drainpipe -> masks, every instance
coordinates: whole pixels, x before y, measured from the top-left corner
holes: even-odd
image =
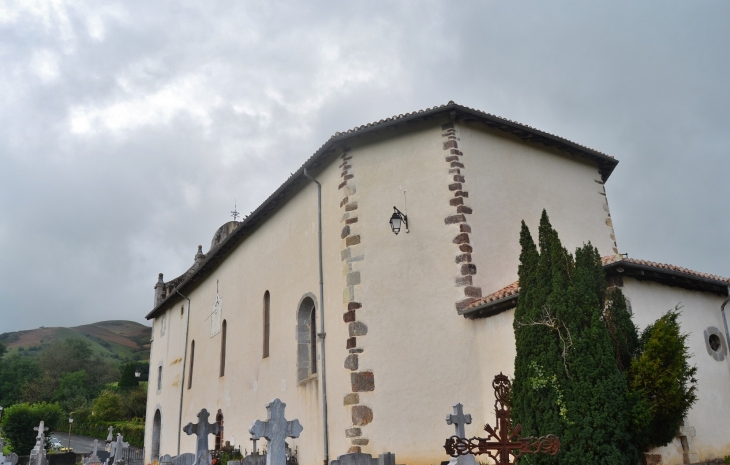
[[[721,311],[723,318],[726,335],[726,344],[730,344],[730,333],[728,330],[728,325],[726,316],[725,311],[725,307],[730,301],[730,286],[728,286],[728,297],[723,303],[721,306]]]
[[[322,228],[321,185],[317,180],[309,175],[305,167],[302,174],[317,185],[318,191],[318,245],[319,273],[319,292],[320,314],[320,331],[317,335],[320,341],[321,372],[322,388],[322,401],[323,429],[324,465],[328,465],[329,461],[328,434],[327,397],[326,384],[325,344],[324,313],[323,278]]]
[[[186,326],[185,341],[184,354],[182,366],[181,389],[180,398],[179,415],[177,435],[177,455],[180,456],[181,428],[183,406],[183,399],[185,380],[185,373],[187,353],[189,329],[190,311],[190,299],[181,293],[176,288],[176,293],[184,298],[188,301],[187,323]]]

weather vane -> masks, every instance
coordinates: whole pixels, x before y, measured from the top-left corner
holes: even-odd
[[[234,209],[235,210],[231,211],[231,215],[233,218],[233,222],[237,221],[238,216],[240,216],[238,210],[237,212],[236,203],[236,199],[234,199]]]

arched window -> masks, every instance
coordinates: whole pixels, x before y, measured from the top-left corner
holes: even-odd
[[[311,375],[317,372],[316,364],[316,320],[315,305],[312,297],[306,297],[302,301],[298,310],[297,315],[297,377],[299,382],[303,381]]]
[[[270,328],[270,294],[268,290],[264,293],[263,316],[263,358],[269,358],[269,350]]]
[[[191,343],[190,360],[189,376],[188,380],[188,384],[187,388],[190,389],[192,385],[192,379],[194,362],[195,346],[195,342],[194,339]]]
[[[220,367],[220,371],[219,376],[222,377],[225,375],[226,351],[226,343],[227,323],[224,319],[222,323],[221,336],[221,344]]]
[[[161,425],[161,414],[159,409],[157,409],[154,416],[153,422],[151,455],[152,461],[159,461],[160,449]]]
[[[223,445],[223,436],[224,424],[222,411],[223,410],[219,409],[216,416],[216,422],[220,424],[220,428],[219,433],[215,435],[215,450],[220,450]]]

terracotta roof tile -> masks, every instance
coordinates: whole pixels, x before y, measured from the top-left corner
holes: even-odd
[[[617,255],[601,257],[604,266],[619,262],[625,262],[638,265],[677,272],[702,278],[723,282],[730,285],[730,278],[723,277],[707,273],[703,273],[682,267],[673,265],[625,257]]]
[[[604,267],[619,262],[625,262],[657,269],[666,270],[683,273],[688,275],[706,279],[710,279],[730,285],[730,278],[699,272],[682,267],[632,258],[624,257],[620,255],[602,256],[602,263]],[[520,289],[518,280],[517,281],[497,291],[474,301],[464,311],[471,309],[512,296],[519,294]]]

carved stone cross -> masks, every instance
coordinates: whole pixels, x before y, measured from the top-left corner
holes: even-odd
[[[115,463],[122,460],[122,454],[124,448],[128,448],[130,444],[123,441],[123,437],[121,433],[117,433],[117,441],[112,444],[113,463]]]
[[[113,426],[109,426],[108,431],[108,435],[106,439],[107,442],[112,442],[113,440]]]
[[[38,427],[33,427],[34,431],[38,431],[38,434],[36,438],[37,442],[43,440],[45,431],[48,431],[48,427],[44,427],[44,422],[45,421],[41,420]]]
[[[286,404],[277,398],[266,406],[267,410],[267,421],[262,421],[258,420],[253,424],[249,430],[253,439],[258,439],[263,438],[267,439],[267,446],[266,465],[286,465],[286,445],[285,441],[286,437],[297,438],[301,433],[303,429],[298,420],[287,421],[284,415]]]
[[[212,461],[209,451],[208,444],[208,434],[220,434],[220,424],[216,422],[212,424],[208,423],[209,413],[204,407],[197,415],[199,422],[196,424],[188,423],[183,429],[188,435],[197,434],[196,451],[196,458],[195,465],[211,465]]]
[[[560,449],[560,442],[557,437],[550,435],[538,438],[531,437],[521,438],[522,425],[513,426],[511,422],[511,410],[509,403],[511,384],[508,377],[501,373],[494,378],[493,385],[495,395],[496,429],[487,424],[484,429],[488,434],[487,438],[468,438],[453,436],[446,440],[444,447],[448,455],[456,457],[472,454],[476,455],[483,454],[491,458],[496,465],[509,465],[524,455],[542,453],[556,456]]]
[[[99,441],[96,439],[94,439],[93,444],[93,451],[91,456],[90,457],[90,462],[95,463],[99,462],[99,459],[97,454],[98,450],[98,445]]]
[[[465,437],[465,431],[464,424],[471,424],[472,420],[471,415],[463,413],[463,405],[460,403],[458,403],[453,406],[453,410],[454,414],[450,414],[446,416],[446,421],[448,425],[455,425],[455,435],[459,437]]]

